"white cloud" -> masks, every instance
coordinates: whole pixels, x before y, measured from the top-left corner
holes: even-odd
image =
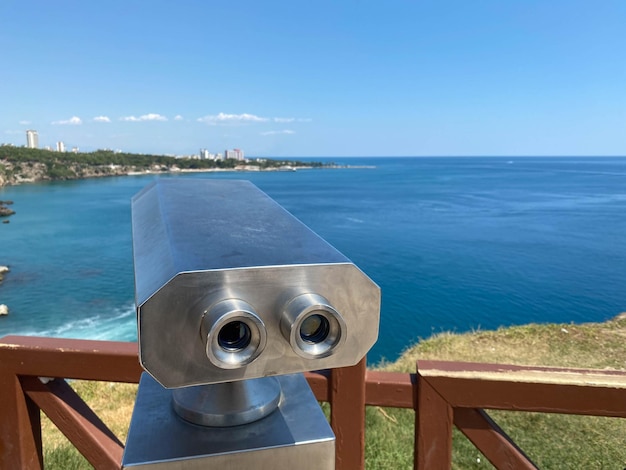
[[[184,119],[183,116],[179,115],[177,115],[173,118],[175,119],[173,120],[180,121]]]
[[[31,123],[31,121],[26,120],[23,120],[19,121],[19,124],[22,125],[30,125]]]
[[[307,118],[300,118],[286,117],[288,118],[282,117],[274,117],[273,120],[274,122],[281,123],[302,122],[311,122],[312,120],[313,119]]]
[[[134,116],[129,116],[120,118],[120,120],[125,121],[131,122],[150,121],[167,121],[166,117],[159,114],[153,113],[142,115],[138,117]]]
[[[103,122],[110,123],[111,121],[109,117],[105,116],[97,116],[93,118],[93,121],[98,122]]]
[[[220,123],[254,122],[266,122],[270,119],[263,117],[258,116],[251,114],[246,113],[240,114],[232,114],[220,113],[217,115],[208,115],[197,119],[198,122],[203,122],[212,125]]]
[[[278,134],[287,135],[295,134],[295,131],[291,130],[281,130],[279,131],[270,131],[262,132],[259,134],[264,136],[273,135],[280,135]]]
[[[13,135],[24,134],[24,131],[22,130],[5,130],[4,133],[9,135]]]
[[[52,124],[55,125],[82,125],[82,121],[79,117],[75,116],[74,116],[69,119],[65,120],[53,121]]]

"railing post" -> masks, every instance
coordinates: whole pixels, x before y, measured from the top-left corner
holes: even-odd
[[[446,469],[451,468],[453,416],[453,408],[428,382],[420,373],[419,368],[417,372],[418,402],[415,425],[415,443],[414,468],[421,470],[434,469]]]
[[[364,358],[356,366],[333,369],[331,373],[331,390],[330,394],[331,414],[331,425],[336,437],[336,470],[356,470],[363,469],[365,465],[365,385],[366,359]]]
[[[0,469],[43,469],[43,464],[40,415],[38,407],[24,394],[20,381],[13,371],[5,367],[0,366]]]

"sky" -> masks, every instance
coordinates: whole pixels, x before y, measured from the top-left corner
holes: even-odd
[[[434,0],[430,1],[300,0],[142,0],[1,0],[0,11],[0,142],[24,146],[26,129],[38,130],[40,146],[55,147],[57,140],[86,152],[106,148],[131,152],[185,155],[239,148],[249,157],[348,156],[423,156],[626,155],[626,0]]]

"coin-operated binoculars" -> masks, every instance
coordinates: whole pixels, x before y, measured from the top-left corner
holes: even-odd
[[[142,190],[132,200],[133,245],[140,363],[147,372],[141,378],[122,463],[122,468],[317,469],[334,469],[335,437],[301,372],[354,365],[361,360],[377,339],[380,303],[380,289],[350,261],[248,181],[177,179],[161,179]]]

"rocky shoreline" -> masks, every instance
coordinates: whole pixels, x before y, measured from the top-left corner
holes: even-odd
[[[42,181],[67,180],[113,176],[124,176],[135,172],[142,173],[143,171],[134,166],[120,165],[108,164],[110,165],[92,165],[75,163],[67,165],[63,177],[55,177],[50,175],[48,168],[45,163],[39,162],[28,162],[17,165],[10,161],[6,160],[0,160],[0,164],[4,169],[0,174],[0,187],[4,186],[17,185],[25,183],[33,183]],[[158,173],[162,172],[175,171],[175,169],[164,165],[154,165],[148,169],[151,172]]]
[[[4,274],[8,273],[10,270],[8,266],[0,266],[0,284],[1,284],[4,278]],[[3,316],[8,315],[9,311],[8,306],[4,304],[0,304],[0,316]]]

